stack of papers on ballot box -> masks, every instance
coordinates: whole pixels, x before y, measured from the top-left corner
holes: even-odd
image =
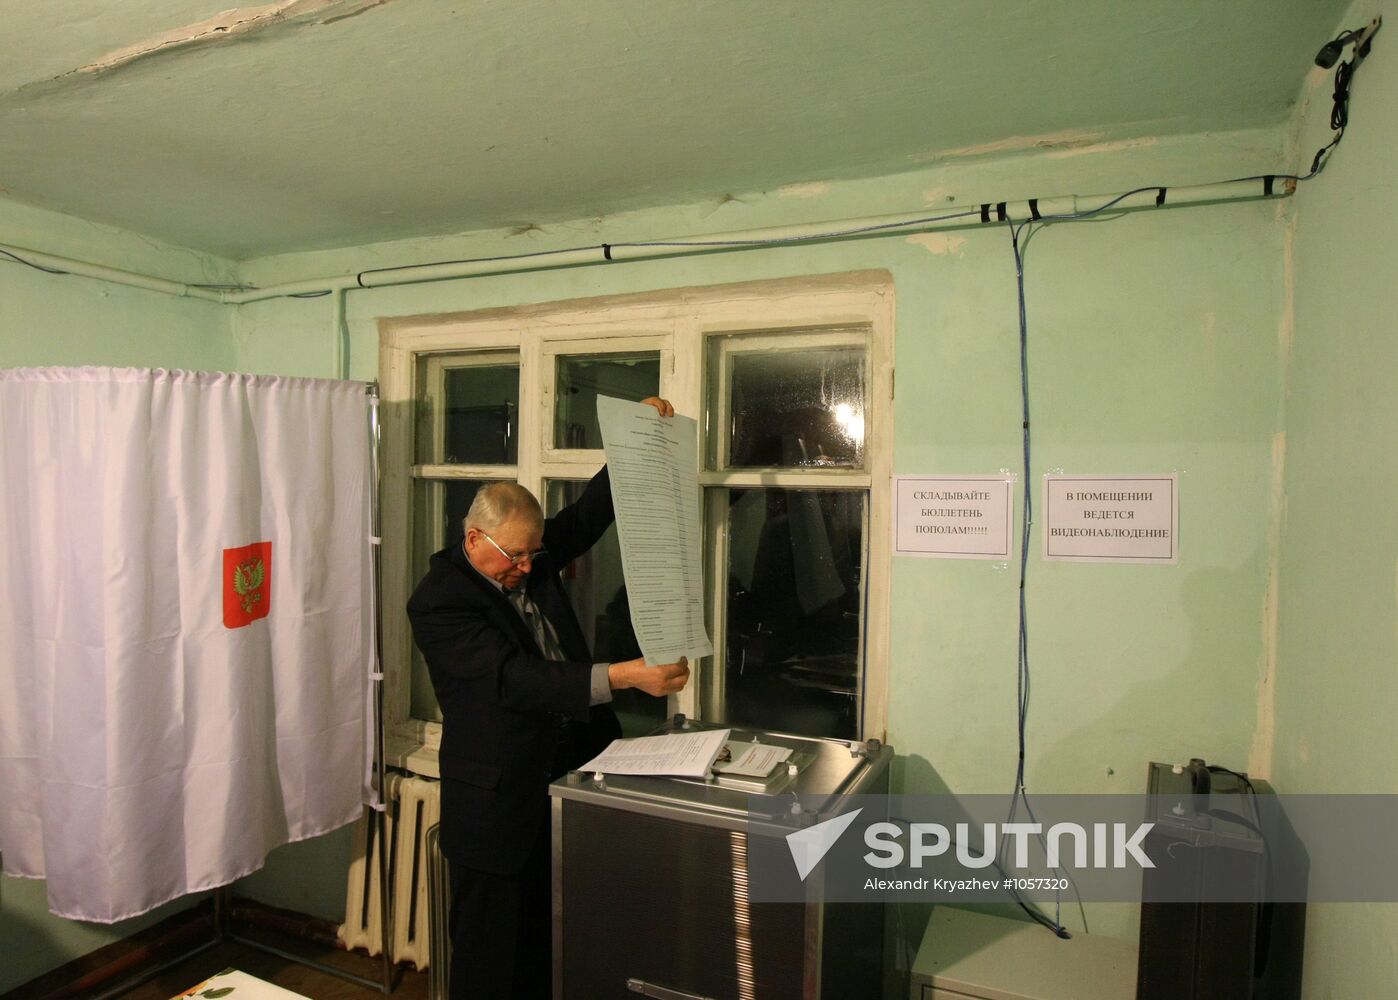
[[[603,752],[578,770],[603,774],[620,774],[695,777],[706,777],[727,743],[730,729],[614,740]]]
[[[747,743],[728,739],[732,730],[723,729],[703,732],[674,734],[615,740],[601,754],[578,769],[585,772],[660,776],[705,777],[712,771],[723,775],[765,777],[792,755],[792,749],[755,742]]]

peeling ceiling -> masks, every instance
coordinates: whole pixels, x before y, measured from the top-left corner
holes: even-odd
[[[830,180],[875,176],[1042,142],[1060,144],[1274,125],[1287,118],[1316,51],[1332,34],[1348,4],[1340,0],[746,0],[287,0],[230,9],[227,0],[63,0],[0,0],[0,195],[233,258],[559,220]]]

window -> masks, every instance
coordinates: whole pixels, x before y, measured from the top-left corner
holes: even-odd
[[[460,541],[462,516],[482,482],[515,480],[533,490],[550,515],[569,503],[605,461],[594,408],[599,394],[636,400],[659,394],[699,421],[707,612],[716,654],[697,664],[689,687],[667,705],[623,691],[615,704],[628,735],[648,732],[673,710],[717,722],[845,738],[883,736],[886,707],[892,368],[892,289],[886,273],[863,273],[677,291],[448,317],[381,320],[384,661],[388,679],[385,712],[394,762],[434,775],[440,715],[402,608],[433,551]],[[590,553],[567,569],[564,582],[599,661],[638,656],[614,528]]]

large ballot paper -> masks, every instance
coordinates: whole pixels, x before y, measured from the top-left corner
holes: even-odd
[[[705,627],[701,571],[701,529],[699,511],[697,421],[681,415],[663,419],[651,405],[598,396],[597,410],[609,471],[632,622],[639,645],[648,663],[663,664],[710,655],[714,651]]]

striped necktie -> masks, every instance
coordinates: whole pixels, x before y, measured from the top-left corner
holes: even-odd
[[[554,628],[523,588],[505,591],[506,595],[534,637],[544,657],[551,660],[563,660],[568,659],[562,648]]]

